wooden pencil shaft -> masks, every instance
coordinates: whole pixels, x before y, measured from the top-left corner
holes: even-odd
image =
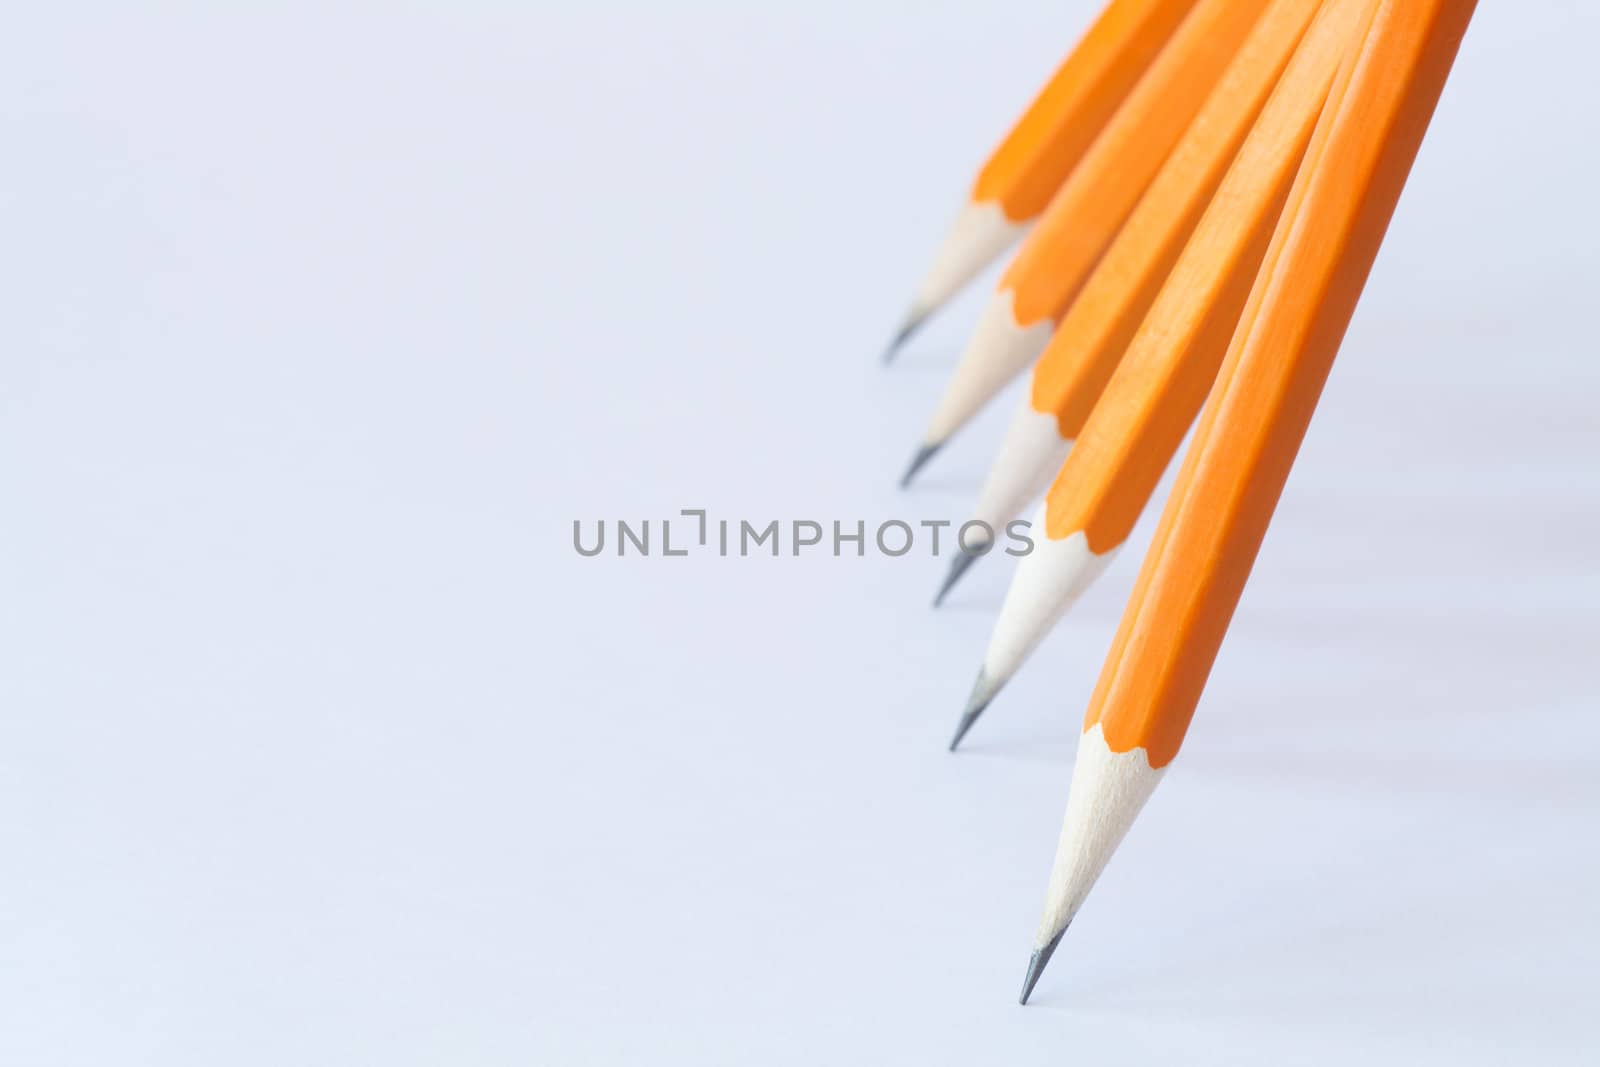
[[[1276,0],[1266,11],[1073,302],[1035,369],[1029,402],[1035,411],[1056,416],[1061,438],[1076,439],[1121,356],[1133,338],[1298,42],[1320,5],[1318,0]]]
[[[1092,551],[1105,554],[1125,541],[1211,388],[1341,59],[1350,52],[1369,0],[1326,0],[1245,140],[1217,192],[1092,411],[1047,498],[1047,535],[1055,541],[1082,530]]]
[[[1208,401],[1087,712],[1085,729],[1099,723],[1113,752],[1144,748],[1152,768],[1168,764],[1181,743],[1326,378],[1475,5],[1474,0],[1381,0],[1367,26],[1361,47],[1337,78],[1212,395]]]
[[[985,309],[933,413],[902,484],[912,479],[923,458],[967,424],[1005,385],[1035,362],[1048,344],[1056,322],[1237,53],[1269,0],[1199,0],[1053,199],[1002,278],[997,293]]]
[[[1013,314],[1017,323],[1024,326],[1060,315],[1188,125],[1265,6],[1267,0],[1199,0],[1055,196],[1003,276],[1000,288],[1014,293]]]
[[[1011,222],[1029,221],[1039,215],[1194,4],[1195,0],[1111,0],[1003,139],[978,174],[970,197],[974,202],[995,202]]]
[[[1113,0],[1047,83],[981,169],[971,194],[955,217],[924,274],[884,356],[886,362],[940,308],[1026,233],[1130,94],[1197,0]]]

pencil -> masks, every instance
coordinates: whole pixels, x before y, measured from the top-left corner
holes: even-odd
[[[1350,51],[1368,0],[1327,0],[1271,95],[1086,422],[1036,517],[1034,550],[1020,559],[974,686],[951,745],[952,750],[1074,600],[1087,588],[1127,537],[1210,389],[1242,310],[1294,175],[1340,62]]]
[[[1475,5],[1474,0],[1378,0],[1358,54],[1342,69],[1293,187],[1215,389],[1206,406],[1088,709],[1046,904],[1021,997],[1024,1002],[1062,935],[1140,809],[1178,751]]]
[[[979,170],[969,197],[956,216],[883,358],[886,363],[921,324],[1012,245],[1040,213],[1171,35],[1195,0],[1111,0]]]
[[[1066,312],[1034,370],[1030,392],[1010,428],[969,521],[979,529],[1000,530],[1046,488],[1139,325],[1319,7],[1321,0],[1273,0],[1266,10]],[[973,540],[954,558],[934,603],[939,604],[960,577],[992,544]]]
[[[901,482],[907,485],[920,467],[999,390],[1040,355],[1064,309],[1187,128],[1265,6],[1267,0],[1199,0],[1057,193],[1001,278],[998,290],[980,319]]]

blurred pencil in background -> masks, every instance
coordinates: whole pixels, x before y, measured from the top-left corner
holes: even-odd
[[[923,323],[1020,237],[1046,205],[1171,35],[1195,0],[1111,0],[981,168],[969,197],[949,229],[883,358],[886,363]]]
[[[952,749],[1071,604],[1106,566],[1112,553],[1126,540],[1212,385],[1338,67],[1351,48],[1369,0],[1323,0],[1315,22],[1294,53],[1144,320],[1087,418],[1035,521],[1035,550],[1020,559],[976,681],[951,745]]]
[[[1364,0],[1371,5],[1361,44],[1338,74],[1178,477],[1089,706],[1079,746],[1062,833],[1021,997],[1024,1002],[1087,894],[1179,749],[1475,5],[1474,0]]]
[[[1266,5],[1266,0],[1198,0],[1055,196],[1001,278],[998,290],[984,311],[902,479],[902,486],[993,396],[1040,355],[1070,301],[1195,116]]]

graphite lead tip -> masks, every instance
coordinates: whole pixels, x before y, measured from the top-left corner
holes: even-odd
[[[927,312],[916,307],[908,311],[896,333],[882,355],[882,361],[884,365],[890,364],[906,341],[918,331],[928,317]]]
[[[952,561],[947,574],[933,601],[933,606],[938,607],[952,588],[972,565],[974,561],[989,549],[988,542],[971,548],[963,548]]]
[[[900,482],[900,487],[903,489],[907,487],[918,472],[939,450],[944,442],[937,443],[921,445],[913,457]]]
[[[1065,927],[1052,937],[1048,943],[1034,951],[1030,959],[1025,979],[1019,999],[1019,1004],[1026,1005],[1031,994],[1038,980],[1065,933]]]
[[[954,752],[967,733],[992,700],[997,690],[991,686],[986,672],[980,669],[968,701],[948,750]]]

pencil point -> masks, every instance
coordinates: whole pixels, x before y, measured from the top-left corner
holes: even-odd
[[[883,353],[882,360],[884,365],[890,364],[906,341],[919,330],[928,317],[928,312],[914,307],[907,313],[894,337]]]
[[[977,551],[963,547],[958,555],[952,561],[947,574],[933,602],[933,607],[938,607],[949,592],[980,555],[985,554],[992,543],[987,541],[975,547]]]
[[[1035,951],[1030,960],[1018,1004],[1026,1005],[1033,989],[1066,931],[1065,927],[1054,935],[1049,942]]]
[[[980,669],[957,729],[949,745],[949,751],[954,752],[964,737],[995,696],[998,689],[990,684],[986,671]]]
[[[902,489],[906,488],[920,469],[942,448],[943,441],[931,444],[924,444],[920,446],[900,481],[900,485]]]

